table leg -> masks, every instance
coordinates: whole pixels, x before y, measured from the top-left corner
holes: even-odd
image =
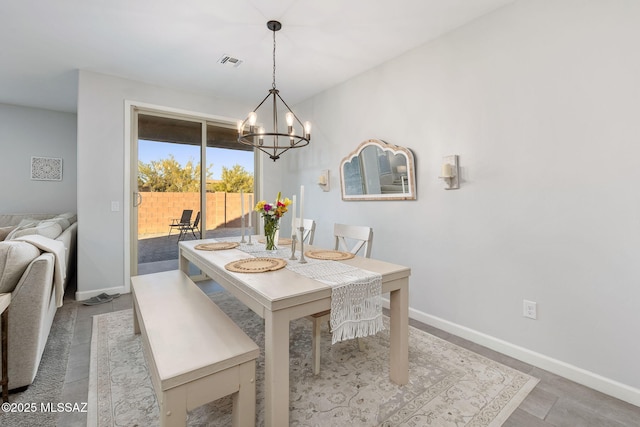
[[[394,382],[401,385],[408,383],[408,284],[408,279],[402,279],[405,283],[397,290],[390,292],[390,375],[390,379]]]
[[[189,276],[189,263],[188,259],[185,258],[182,253],[182,249],[179,249],[179,270],[183,272],[188,276]]]
[[[266,311],[265,316],[265,427],[272,427],[289,426],[289,320],[285,313],[281,311],[274,312]]]

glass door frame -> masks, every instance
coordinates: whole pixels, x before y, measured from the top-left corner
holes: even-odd
[[[139,196],[137,179],[138,167],[138,114],[143,114],[196,122],[201,123],[202,134],[201,145],[201,165],[206,165],[207,129],[207,124],[216,124],[235,129],[237,125],[237,119],[219,116],[215,116],[189,111],[131,101],[125,101],[125,154],[124,158],[125,162],[125,194],[128,199],[124,204],[125,225],[124,236],[125,243],[124,258],[124,276],[125,292],[130,292],[130,280],[131,276],[137,275],[138,263],[138,245],[137,241],[138,221],[138,212],[136,205]],[[206,230],[206,167],[201,166],[201,202],[201,230]],[[261,172],[262,158],[254,154],[254,194],[261,188]]]

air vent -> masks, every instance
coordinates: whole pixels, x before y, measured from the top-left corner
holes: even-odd
[[[238,67],[243,61],[228,55],[224,55],[217,61],[221,64],[236,67]]]

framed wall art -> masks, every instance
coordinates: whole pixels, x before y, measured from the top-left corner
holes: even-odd
[[[62,158],[36,157],[31,157],[31,180],[54,181],[61,181],[63,169],[62,164]]]

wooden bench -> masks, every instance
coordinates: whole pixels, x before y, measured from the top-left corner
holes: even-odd
[[[143,349],[160,409],[160,427],[186,426],[187,411],[228,395],[233,395],[233,427],[255,426],[255,362],[259,353],[258,346],[201,290],[182,271],[172,271],[132,277],[134,334],[142,333]]]

